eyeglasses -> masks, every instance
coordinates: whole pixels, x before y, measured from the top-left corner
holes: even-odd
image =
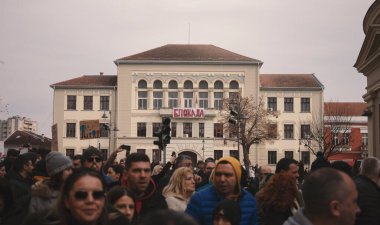
[[[91,193],[94,200],[100,200],[104,198],[105,196],[105,192],[103,191],[94,191],[90,192],[82,191],[78,191],[74,193],[74,198],[79,201],[82,201],[87,199],[89,194],[90,193]]]
[[[101,162],[102,159],[99,157],[90,157],[86,159],[88,163],[89,162],[90,163],[94,161],[95,160],[97,162]]]

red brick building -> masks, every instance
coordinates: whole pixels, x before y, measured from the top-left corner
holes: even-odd
[[[330,161],[341,160],[345,161],[352,165],[357,160],[362,158],[368,154],[367,150],[368,142],[368,118],[362,115],[367,108],[367,104],[358,102],[324,102],[324,120],[325,132],[329,134],[325,136],[326,138],[325,143],[333,149],[331,154],[327,157]]]

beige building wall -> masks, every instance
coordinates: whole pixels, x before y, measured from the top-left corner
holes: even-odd
[[[74,149],[74,154],[82,154],[82,151],[90,146],[100,146],[101,149],[109,149],[109,138],[106,137],[97,139],[80,140],[80,121],[89,120],[99,120],[100,123],[110,123],[110,112],[115,111],[114,97],[116,92],[115,89],[86,89],[82,88],[74,89],[65,89],[55,88],[53,102],[54,106],[53,117],[53,124],[57,124],[58,149],[52,149],[61,151],[65,154],[67,149]],[[110,111],[106,111],[100,110],[100,96],[110,96]],[[76,110],[67,110],[67,95],[76,95]],[[93,96],[93,110],[83,110],[84,96]],[[66,123],[76,123],[75,137],[66,137]],[[103,119],[102,117],[104,113],[107,115],[108,119]],[[115,139],[111,138],[111,148]],[[112,117],[113,122],[112,125],[115,125],[115,121]],[[112,131],[110,136],[112,137]]]

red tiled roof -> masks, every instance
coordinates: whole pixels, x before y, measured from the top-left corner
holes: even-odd
[[[115,75],[83,75],[85,76],[75,78],[57,83],[50,85],[51,87],[68,86],[93,86],[97,87],[102,86],[116,86],[117,84],[117,76]]]
[[[325,116],[335,116],[338,114],[344,116],[361,116],[367,108],[367,103],[361,102],[325,102],[324,105],[324,110]]]
[[[129,56],[118,59],[114,62],[127,61],[198,61],[209,62],[222,61],[235,62],[258,63],[262,63],[261,61],[238,54],[221,48],[213,45],[187,44],[170,44],[149,50],[144,52]]]
[[[323,86],[317,78],[312,74],[261,74],[260,77],[260,83],[262,88],[323,88]]]

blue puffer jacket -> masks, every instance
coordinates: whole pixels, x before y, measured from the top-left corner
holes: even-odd
[[[189,203],[185,212],[190,215],[201,225],[212,225],[212,213],[217,204],[224,198],[218,194],[214,186],[212,184],[211,186],[193,195]],[[239,201],[241,212],[241,216],[240,225],[258,225],[258,218],[256,206],[256,199],[248,192],[243,189]]]

